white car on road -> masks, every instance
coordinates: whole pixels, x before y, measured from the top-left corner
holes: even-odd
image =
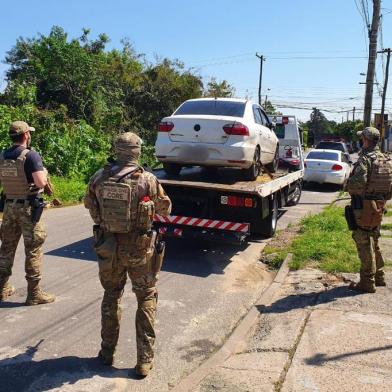
[[[344,185],[349,177],[351,170],[351,162],[346,155],[342,151],[326,149],[315,149],[308,153],[305,159],[305,166],[304,181],[309,182],[326,183],[340,185]]]
[[[261,166],[265,165],[269,171],[274,172],[278,169],[279,153],[278,139],[273,130],[272,124],[261,107],[248,100],[225,98],[203,98],[185,101],[171,116],[163,118],[159,125],[157,141],[155,146],[157,159],[162,162],[165,170],[168,174],[177,175],[184,166],[231,167],[244,169],[246,179],[254,180],[260,174]]]

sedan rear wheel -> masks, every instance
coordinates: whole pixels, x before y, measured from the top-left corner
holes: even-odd
[[[279,161],[279,146],[277,146],[275,153],[274,160],[270,163],[266,165],[266,168],[272,173],[276,173],[278,169]]]
[[[259,148],[257,146],[254,156],[252,164],[249,168],[244,170],[245,178],[250,181],[254,181],[259,175],[261,171],[260,152]]]
[[[171,175],[178,176],[182,168],[182,166],[178,164],[174,163],[163,163],[163,167],[165,171],[168,175]]]

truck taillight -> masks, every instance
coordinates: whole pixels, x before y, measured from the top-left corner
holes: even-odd
[[[343,169],[344,168],[340,165],[337,164],[333,165],[331,169],[334,171],[339,171]]]
[[[249,131],[248,127],[241,123],[235,122],[237,123],[228,124],[224,125],[223,128],[224,132],[229,135],[236,135],[245,136],[249,136]]]
[[[282,123],[285,125],[289,124],[289,118],[287,117],[282,117]]]
[[[158,126],[158,131],[161,132],[169,132],[174,128],[174,124],[171,122],[160,122]]]
[[[251,198],[242,197],[234,196],[221,196],[221,204],[233,207],[242,207],[251,208],[254,206],[253,199]]]

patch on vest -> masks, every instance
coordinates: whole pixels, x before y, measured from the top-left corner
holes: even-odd
[[[4,166],[0,168],[0,176],[3,177],[18,177],[18,171],[16,167],[10,167]]]
[[[115,200],[119,200],[128,201],[130,192],[129,193],[129,188],[126,188],[120,187],[116,185],[104,185],[103,190],[103,197],[104,199]]]

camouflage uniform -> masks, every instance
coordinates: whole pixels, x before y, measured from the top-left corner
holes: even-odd
[[[32,213],[31,200],[37,197],[40,190],[33,184],[28,184],[23,169],[17,173],[21,178],[14,177],[16,180],[9,180],[7,176],[3,176],[9,168],[15,161],[1,158],[2,166],[1,164],[0,182],[3,177],[5,195],[6,201],[5,201],[2,224],[0,230],[1,245],[0,250],[0,301],[6,299],[16,291],[9,283],[9,278],[11,275],[17,246],[22,234],[24,239],[25,255],[25,275],[28,285],[28,293],[26,301],[26,305],[35,305],[52,302],[55,300],[54,296],[44,292],[40,287],[42,259],[43,255],[42,246],[46,238],[46,233],[42,222],[32,222]],[[17,121],[11,124],[10,135],[19,135],[28,132],[33,132],[35,128],[29,127],[27,123],[21,121]],[[21,170],[25,166],[22,159],[19,163]],[[13,186],[13,181],[18,183]],[[26,186],[25,192],[23,186]],[[24,152],[28,153],[25,148]]]
[[[134,133],[125,133],[117,138],[115,145],[117,159],[116,163],[107,166],[96,173],[90,180],[85,198],[85,206],[89,209],[91,217],[100,228],[95,235],[95,248],[98,260],[100,281],[105,291],[101,307],[102,319],[101,335],[102,339],[100,357],[105,364],[112,364],[119,335],[121,312],[120,302],[128,275],[132,283],[133,291],[136,295],[138,306],[135,319],[136,327],[137,359],[136,371],[141,375],[146,376],[151,367],[154,354],[153,350],[155,339],[154,325],[158,295],[156,285],[159,271],[152,269],[151,260],[151,233],[152,215],[148,220],[146,230],[142,231],[138,230],[135,223],[138,218],[138,209],[141,199],[151,200],[155,206],[155,213],[165,215],[169,214],[171,209],[170,199],[166,196],[161,186],[154,175],[145,171],[137,166],[137,160],[140,154],[140,140]],[[130,210],[131,221],[133,226],[125,233],[110,232],[105,226],[102,209],[102,184],[109,177],[118,178],[120,183],[132,185],[133,195]]]
[[[353,230],[352,237],[356,245],[361,264],[360,273],[360,282],[355,285],[351,285],[351,287],[362,291],[371,292],[375,292],[375,286],[381,286],[385,285],[384,270],[383,272],[384,260],[379,246],[380,230],[380,223],[375,227],[362,227],[360,219],[365,210],[361,209],[354,209],[354,214],[358,225],[357,229]],[[379,159],[385,159],[385,155],[382,153],[377,145],[379,138],[379,131],[371,126],[362,131],[357,134],[366,138],[372,142],[372,146],[362,150],[350,176],[347,183],[346,189],[352,197],[358,196],[364,200],[366,196],[371,198],[372,194],[365,195],[367,187],[369,183],[372,170],[373,162]],[[385,202],[391,196],[386,193],[381,201],[382,208],[384,208]]]

